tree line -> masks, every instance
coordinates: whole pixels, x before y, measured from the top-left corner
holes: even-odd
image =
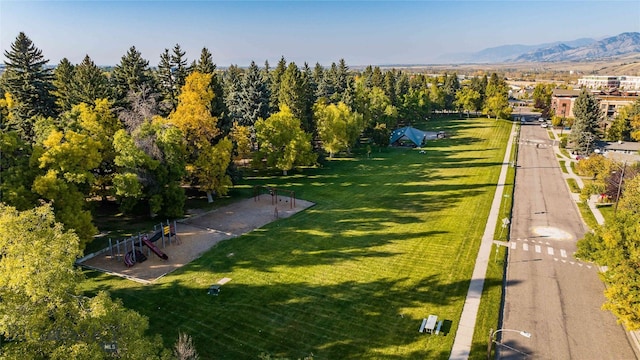
[[[183,184],[196,187],[206,193],[209,200],[227,193],[235,177],[241,159],[256,167],[265,166],[286,172],[298,166],[314,165],[318,157],[351,150],[363,135],[379,146],[386,146],[391,130],[400,125],[408,125],[445,111],[483,112],[489,116],[506,117],[510,112],[505,81],[496,74],[475,77],[461,84],[456,73],[430,76],[368,66],[361,72],[351,71],[343,59],[327,68],[317,64],[313,67],[287,62],[283,56],[273,69],[266,60],[262,69],[253,62],[245,69],[234,65],[223,71],[217,69],[210,51],[203,47],[199,58],[190,63],[179,44],[161,53],[157,68],[152,68],[135,47],[131,47],[110,73],[100,69],[87,54],[80,64],[72,64],[65,58],[52,70],[42,53],[23,32],[4,53],[6,69],[0,79],[0,124],[2,128],[0,196],[2,202],[22,210],[30,208],[42,201],[51,203],[57,220],[80,235],[81,247],[96,233],[86,199],[115,199],[125,213],[144,209],[151,215],[174,217],[182,215],[185,198]]]

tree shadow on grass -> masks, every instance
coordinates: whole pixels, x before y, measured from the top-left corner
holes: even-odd
[[[208,283],[195,285],[173,276],[165,282],[157,285],[127,289],[111,289],[112,296],[124,299],[125,304],[149,317],[151,331],[162,333],[167,347],[172,345],[180,330],[191,334],[202,358],[239,359],[254,359],[262,353],[295,359],[313,354],[314,359],[363,358],[401,359],[412,358],[448,358],[457,321],[469,282],[465,281],[446,282],[446,276],[431,275],[418,279],[404,278],[363,281],[349,280],[337,283],[284,282],[275,278],[268,284],[251,284],[242,279],[235,279],[223,286],[219,296],[207,295]],[[451,321],[439,336],[418,333],[420,321],[431,313]],[[488,281],[485,286],[501,286],[501,281]]]

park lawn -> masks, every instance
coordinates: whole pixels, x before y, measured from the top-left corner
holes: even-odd
[[[88,293],[106,289],[130,308],[149,317],[150,332],[162,334],[166,347],[172,346],[180,331],[191,334],[202,359],[256,359],[260,354],[295,359],[311,356],[315,359],[448,358],[453,342],[502,162],[512,123],[485,119],[433,121],[427,125],[446,130],[449,138],[428,143],[423,154],[416,149],[392,148],[366,155],[330,160],[321,167],[286,176],[258,176],[246,179],[243,186],[268,185],[295,191],[297,197],[314,202],[315,206],[290,218],[279,220],[244,236],[222,242],[198,259],[154,284],[146,286],[104,274],[89,272],[83,287]],[[418,333],[421,319],[433,313],[446,321],[441,336],[430,336]],[[206,288],[224,277],[231,278],[218,297],[206,295]],[[489,281],[485,286],[500,287],[502,281]]]

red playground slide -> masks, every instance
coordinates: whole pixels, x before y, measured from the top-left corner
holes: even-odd
[[[168,260],[168,256],[164,253],[152,242],[148,240],[147,236],[142,237],[142,242],[155,254],[159,257],[164,260]]]

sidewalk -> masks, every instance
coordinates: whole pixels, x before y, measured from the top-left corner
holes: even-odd
[[[584,183],[578,175],[574,173],[570,165],[573,162],[577,161],[573,159],[567,159],[560,150],[559,146],[554,145],[554,152],[563,157],[558,161],[564,161],[568,174],[563,173],[564,179],[570,178],[575,179],[581,189],[584,187]],[[588,199],[587,203],[596,220],[599,225],[603,225],[605,221],[604,217],[596,205],[598,199],[598,195],[593,195]],[[636,354],[640,354],[640,331],[627,331],[629,338],[635,347]],[[576,202],[580,202],[580,194],[571,193]],[[559,137],[556,130],[552,129],[555,139]],[[602,267],[599,271],[603,271]]]
[[[490,258],[495,230],[499,215],[500,209],[507,172],[510,162],[510,156],[516,128],[516,122],[512,127],[512,135],[509,139],[497,185],[497,188],[493,199],[490,212],[482,239],[468,291],[462,313],[460,319],[451,353],[449,360],[463,360],[468,359],[471,349],[475,325],[487,269]]]

